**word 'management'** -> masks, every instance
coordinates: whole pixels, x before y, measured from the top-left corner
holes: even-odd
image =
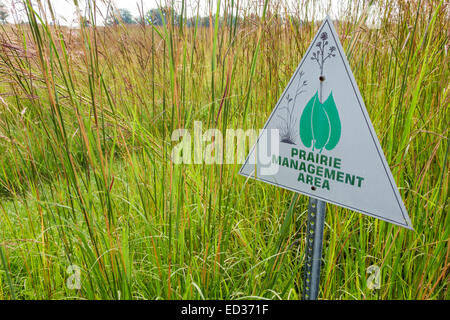
[[[341,171],[342,161],[340,158],[325,155],[318,152],[307,151],[297,148],[291,148],[291,157],[284,157],[272,155],[272,163],[295,170],[299,171],[297,181],[305,183],[320,188],[330,190],[330,181],[334,181],[361,188],[364,178],[357,175]]]

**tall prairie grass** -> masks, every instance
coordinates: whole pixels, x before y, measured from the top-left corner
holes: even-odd
[[[306,222],[307,198],[260,182],[247,181],[237,174],[240,165],[176,165],[171,162],[171,132],[178,128],[192,129],[194,121],[202,121],[205,128],[261,128],[322,22],[313,18],[327,12],[327,7],[305,0],[297,8],[318,7],[300,11],[283,2],[268,1],[244,7],[243,1],[233,0],[216,1],[220,11],[211,11],[209,27],[187,24],[200,19],[183,14],[180,20],[169,14],[164,26],[133,25],[62,27],[42,12],[43,3],[24,0],[28,24],[0,25],[0,299],[242,299],[247,298],[300,299],[302,291],[302,270]],[[324,240],[323,263],[319,299],[449,299],[450,235],[448,194],[449,176],[449,7],[444,1],[377,1],[378,28],[368,27],[369,10],[364,9],[368,1],[351,1],[353,9],[334,23],[415,229],[405,229],[328,204]],[[369,265],[380,267],[380,288],[371,290],[367,285]],[[74,275],[72,266],[79,267],[80,289],[68,285]],[[93,2],[88,17],[91,22],[98,21]],[[241,19],[232,19],[238,12]]]

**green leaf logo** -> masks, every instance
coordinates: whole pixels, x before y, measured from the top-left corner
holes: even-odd
[[[321,153],[324,147],[327,150],[331,150],[335,148],[339,141],[341,136],[341,125],[337,108],[333,98],[332,91],[324,103],[321,103],[319,99],[318,92],[316,92],[314,96],[308,102],[303,111],[300,120],[300,137],[303,144],[308,148],[319,149]]]

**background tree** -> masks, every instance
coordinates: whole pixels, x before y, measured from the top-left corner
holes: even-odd
[[[120,23],[118,22],[121,22],[125,24],[135,24],[136,22],[131,13],[128,9],[122,8],[120,8],[120,9],[112,11],[112,12],[108,14],[105,23],[108,25],[116,25]]]
[[[163,17],[159,9],[151,9],[147,12],[146,17],[146,19],[152,23],[154,25],[160,26],[163,25]],[[164,18],[167,22],[166,17],[164,17]]]
[[[9,14],[8,10],[5,4],[2,3],[4,2],[0,2],[0,24],[2,24],[7,23],[7,19],[9,15]]]
[[[172,19],[172,14],[174,15],[173,17],[173,21],[175,25],[178,25],[180,20],[180,15],[172,8],[168,6],[166,6],[159,9],[151,9],[147,12],[146,17],[153,25],[162,26],[164,21],[167,23]]]
[[[122,22],[126,24],[134,24],[135,22],[135,21],[132,15],[128,9],[119,9],[118,12],[119,12],[119,16]]]

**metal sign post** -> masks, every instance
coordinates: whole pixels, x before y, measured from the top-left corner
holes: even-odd
[[[310,198],[309,201],[307,225],[306,251],[306,255],[303,284],[303,299],[308,300],[316,300],[318,295],[320,279],[321,261],[323,242],[323,236],[326,207],[326,202],[318,200],[314,198]]]

